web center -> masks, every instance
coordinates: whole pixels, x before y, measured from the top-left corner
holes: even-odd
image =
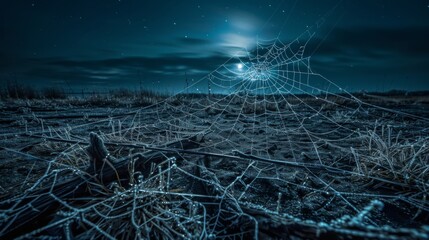
[[[247,79],[251,81],[268,81],[272,76],[269,66],[266,62],[259,62],[261,63],[256,63],[252,64],[252,65],[247,72],[245,79]]]

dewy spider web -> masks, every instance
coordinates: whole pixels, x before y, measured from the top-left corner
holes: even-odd
[[[415,237],[427,237],[427,229],[388,228],[378,229],[388,217],[372,212],[381,210],[384,202],[395,207],[404,204],[412,209],[416,218],[429,210],[426,202],[429,174],[426,157],[429,151],[425,143],[428,119],[415,117],[397,110],[384,109],[358,99],[311,69],[310,60],[305,51],[313,33],[309,30],[292,42],[285,44],[278,39],[257,43],[256,51],[249,51],[245,57],[232,58],[195,84],[207,84],[208,94],[178,94],[150,106],[128,113],[88,123],[72,125],[64,129],[42,124],[46,130],[32,132],[31,136],[45,138],[39,147],[56,153],[40,178],[29,186],[24,182],[25,193],[2,199],[0,236],[5,236],[34,220],[38,212],[48,209],[41,200],[51,199],[57,212],[44,224],[22,233],[23,238],[42,236],[62,236],[66,238],[172,238],[235,238],[294,235],[304,237],[293,226],[297,225],[328,232],[353,236],[392,238],[399,234],[411,234]],[[111,151],[105,158],[112,164],[129,159],[127,180],[119,178],[109,181],[93,181],[87,170],[90,157],[82,134],[96,130]],[[73,177],[90,190],[86,197],[75,198],[65,194],[68,187],[75,183]],[[198,149],[169,148],[169,143],[199,135]],[[136,169],[134,163],[147,158],[153,161],[149,169]],[[22,156],[43,161],[36,153],[6,149]],[[412,129],[404,125],[406,116],[414,124]],[[13,134],[28,139],[28,131]],[[158,151],[147,152],[156,147]]]

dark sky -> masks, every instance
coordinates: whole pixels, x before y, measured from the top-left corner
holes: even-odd
[[[21,0],[2,0],[0,7],[0,82],[17,81],[38,86],[54,85],[69,89],[85,89],[102,91],[116,87],[138,88],[141,82],[143,87],[173,92],[183,89],[185,76],[196,81],[231,57],[242,54],[244,48],[249,50],[254,49],[256,42],[276,38],[284,42],[293,40],[308,28],[319,26],[306,53],[311,57],[312,69],[350,91],[366,90],[373,91],[384,91],[392,89],[419,90],[429,90],[429,2],[421,0],[363,0],[359,1],[345,0],[266,0],[220,0],[190,1],[180,0],[154,1],[132,0],[57,0],[53,1]]]

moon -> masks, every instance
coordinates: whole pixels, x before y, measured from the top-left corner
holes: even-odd
[[[239,63],[238,65],[237,63],[237,67],[240,71],[243,67],[243,64]]]

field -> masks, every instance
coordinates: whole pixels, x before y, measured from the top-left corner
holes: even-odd
[[[429,239],[429,205],[427,200],[429,185],[429,100],[426,94],[405,94],[393,92],[389,94],[264,95],[238,94],[225,95],[185,94],[166,96],[147,94],[114,94],[106,97],[88,96],[84,99],[73,98],[49,99],[3,99],[0,103],[0,173],[0,238],[41,238],[46,237],[72,239],[104,238],[131,239],[147,238],[178,239],[232,239],[236,238],[285,239],[351,239]]]

